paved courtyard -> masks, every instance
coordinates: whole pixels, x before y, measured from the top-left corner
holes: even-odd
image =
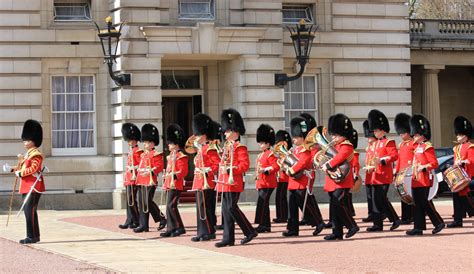
[[[362,231],[350,239],[337,242],[327,242],[322,239],[331,230],[324,230],[319,236],[313,237],[311,228],[307,226],[303,227],[299,238],[282,238],[281,233],[285,228],[284,224],[274,224],[271,233],[261,234],[248,245],[242,246],[238,244],[243,235],[237,228],[236,246],[219,249],[214,247],[215,241],[194,243],[189,240],[196,232],[194,208],[190,207],[182,208],[183,219],[188,232],[181,237],[164,239],[160,237],[155,224],[148,233],[135,234],[129,230],[120,230],[116,226],[124,220],[124,211],[105,210],[87,211],[39,211],[42,243],[25,247],[15,243],[25,235],[24,219],[12,217],[9,227],[4,227],[6,215],[0,216],[2,227],[0,231],[1,257],[3,262],[0,266],[0,272],[32,272],[32,264],[38,272],[46,273],[57,272],[93,272],[97,273],[110,272],[261,272],[327,272],[332,273],[351,272],[458,272],[472,273],[474,258],[474,218],[465,220],[464,227],[457,229],[445,229],[438,235],[432,236],[429,230],[421,237],[410,238],[404,235],[405,230],[412,226],[402,226],[394,232],[366,233],[365,229],[369,224],[360,223],[360,219],[366,215],[366,209],[363,204],[356,205],[357,219]],[[438,201],[436,205],[446,222],[451,220],[451,201]],[[253,218],[254,206],[242,206],[249,219]],[[26,265],[14,262],[19,256],[35,263]],[[327,217],[328,210],[327,205],[322,205],[323,216]],[[217,240],[221,239],[223,233],[219,230]],[[428,229],[432,229],[429,222]]]

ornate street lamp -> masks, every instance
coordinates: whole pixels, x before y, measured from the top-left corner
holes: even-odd
[[[114,73],[112,67],[114,62],[116,63],[118,44],[120,39],[122,26],[124,23],[120,24],[118,31],[112,25],[112,19],[109,15],[105,20],[107,24],[107,28],[102,30],[99,27],[94,21],[98,31],[98,36],[100,40],[102,47],[104,55],[104,63],[107,63],[110,75],[112,79],[116,84],[118,86],[130,85],[131,81],[131,77],[130,74],[119,74]]]
[[[311,25],[308,28],[304,19],[299,20],[299,24],[294,27],[288,27],[293,44],[296,55],[297,63],[299,64],[300,68],[299,72],[293,76],[289,76],[285,73],[279,74],[275,74],[275,85],[281,87],[285,86],[289,81],[293,81],[301,77],[304,71],[305,67],[309,60],[311,51],[312,44],[315,36],[314,34],[318,28],[317,26]]]

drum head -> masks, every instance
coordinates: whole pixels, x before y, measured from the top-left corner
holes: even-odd
[[[410,197],[414,197],[412,195],[412,168],[409,168],[406,173],[404,179],[404,183],[405,189],[407,193]]]
[[[428,200],[432,200],[436,195],[438,191],[439,185],[438,177],[436,175],[433,169],[432,171],[432,175],[434,179],[433,180],[433,184],[429,191]]]

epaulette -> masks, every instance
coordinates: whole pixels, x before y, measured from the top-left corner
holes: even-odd
[[[348,140],[344,140],[341,144],[353,146],[353,144]]]
[[[35,149],[31,151],[32,152],[28,154],[28,158],[30,159],[34,157],[41,157],[43,159],[44,157],[41,152],[37,149]]]
[[[136,150],[136,153],[142,153],[145,151],[143,149],[140,149]]]
[[[235,148],[238,149],[236,148],[242,147],[247,148],[247,146],[243,144],[242,144],[239,142],[236,146]]]
[[[359,155],[359,152],[358,151],[354,151],[354,155]]]
[[[155,152],[153,156],[154,157],[161,155],[162,155],[162,152],[156,151]]]
[[[207,152],[211,150],[214,150],[219,151],[216,143],[209,143],[209,144],[206,151]]]
[[[180,158],[189,157],[187,155],[180,151],[179,150],[177,157],[177,159],[182,159]]]
[[[470,143],[468,147],[469,148],[474,148],[474,143]]]
[[[425,144],[424,151],[426,151],[428,149],[433,147],[432,143],[428,141],[423,144]]]
[[[391,142],[395,142],[394,143],[396,147],[396,143],[394,139],[388,139],[387,137],[387,140],[385,144],[386,145],[387,145]]]

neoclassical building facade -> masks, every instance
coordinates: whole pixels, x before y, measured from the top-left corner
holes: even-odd
[[[192,134],[191,118],[194,113],[203,112],[218,120],[222,109],[233,107],[240,111],[246,123],[247,133],[242,140],[250,149],[252,167],[258,153],[255,132],[260,123],[269,123],[276,129],[288,128],[290,118],[303,111],[312,113],[320,124],[325,124],[330,115],[341,111],[349,116],[358,130],[362,133],[362,123],[370,109],[377,108],[385,112],[391,122],[398,112],[411,113],[410,38],[407,6],[402,0],[359,1],[355,0],[60,0],[0,0],[0,161],[15,164],[15,155],[24,151],[19,138],[24,120],[31,118],[41,121],[44,129],[43,151],[50,171],[46,178],[48,191],[44,203],[51,208],[121,208],[123,199],[122,174],[127,148],[121,137],[120,127],[123,122],[133,122],[140,126],[152,122],[162,131],[169,123],[180,123],[188,134]],[[311,53],[311,58],[303,77],[282,88],[274,85],[274,74],[284,72],[292,75],[297,71],[293,47],[286,26],[296,23],[300,18],[319,26]],[[115,72],[131,73],[131,85],[118,87],[110,80],[93,20],[104,28],[106,16],[112,16],[114,24],[124,23]],[[12,176],[0,174],[0,189],[5,193],[11,190]],[[246,188],[253,189],[253,176],[248,176]],[[358,148],[364,148],[367,142],[361,137]]]

